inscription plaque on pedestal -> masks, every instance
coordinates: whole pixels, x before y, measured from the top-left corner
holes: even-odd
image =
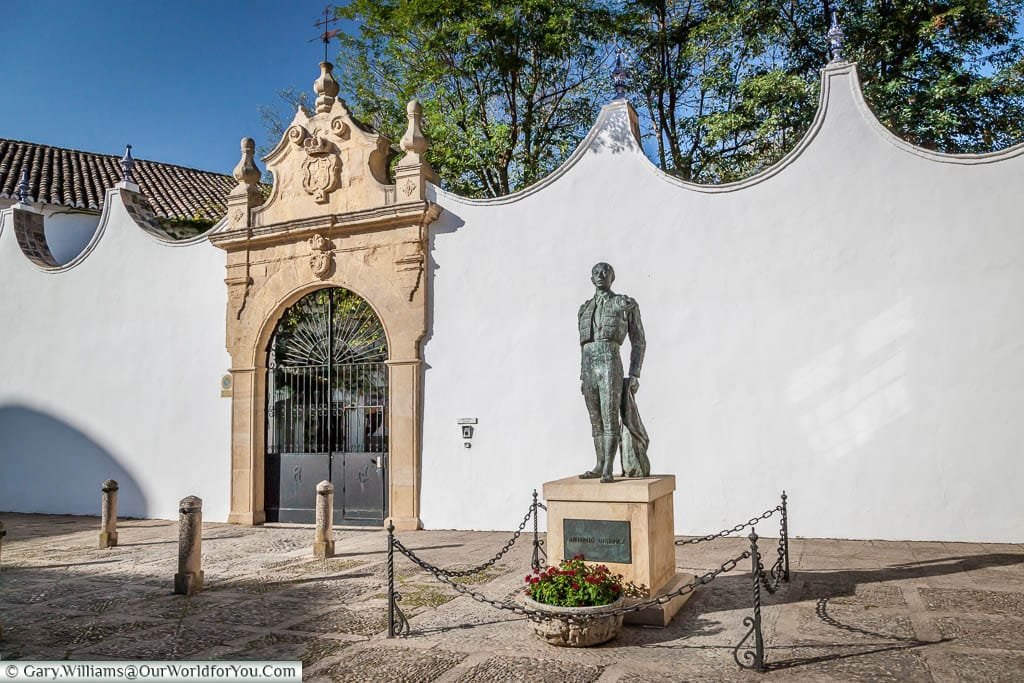
[[[632,564],[630,521],[620,521],[564,518],[563,523],[563,559],[570,559],[580,554],[589,562],[608,562],[626,564]]]

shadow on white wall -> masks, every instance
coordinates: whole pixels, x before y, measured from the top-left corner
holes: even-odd
[[[53,415],[19,404],[0,404],[0,511],[8,511],[98,515],[100,511],[101,485],[105,479],[116,479],[119,484],[118,504],[120,516],[146,517],[148,512],[147,502],[137,482],[109,451],[73,426]]]
[[[869,442],[879,430],[910,412],[912,403],[906,377],[907,367],[906,340],[915,327],[911,298],[905,298],[859,327],[848,341],[832,347],[794,373],[786,390],[787,400],[801,408],[800,425],[815,453],[832,458],[841,458]]]

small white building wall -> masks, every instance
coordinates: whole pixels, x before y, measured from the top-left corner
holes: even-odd
[[[1024,177],[1021,147],[981,157],[935,155],[897,140],[877,123],[864,103],[852,67],[843,64],[825,70],[821,110],[805,140],[789,157],[759,176],[729,186],[698,187],[665,176],[646,159],[631,133],[625,105],[611,104],[575,156],[550,178],[516,195],[494,201],[472,201],[434,190],[445,213],[431,226],[430,249],[432,323],[425,344],[422,519],[428,528],[510,529],[520,522],[534,488],[594,466],[589,424],[579,387],[578,306],[594,293],[588,278],[592,264],[606,260],[616,268],[615,290],[638,300],[646,330],[647,354],[636,399],[651,438],[652,471],[677,475],[676,533],[702,534],[728,527],[776,504],[782,488],[790,495],[791,534],[812,537],[1024,541],[1024,497],[1020,497],[1024,343],[1024,244],[1017,196]],[[464,448],[457,419],[479,418],[470,449]],[[776,534],[773,523],[758,532]]]
[[[44,271],[24,257],[15,238],[10,209],[0,213],[0,462],[0,510],[98,515],[101,481],[112,477],[120,482],[119,508],[123,516],[177,518],[177,502],[188,494],[204,499],[204,519],[227,521],[230,483],[230,400],[220,397],[220,379],[230,365],[224,346],[225,289],[223,253],[201,238],[187,242],[161,242],[135,223],[125,209],[120,190],[110,190],[96,235],[79,257],[59,269]]]

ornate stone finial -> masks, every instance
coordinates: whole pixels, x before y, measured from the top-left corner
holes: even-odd
[[[831,17],[831,23],[827,35],[831,56],[830,62],[841,62],[845,60],[842,53],[845,39],[845,34],[838,21],[836,12],[832,10]]]
[[[241,158],[238,164],[233,171],[233,177],[237,180],[240,185],[255,186],[259,181],[262,174],[256,165],[254,160],[255,150],[255,142],[252,138],[246,137],[241,139],[240,148],[241,154]]]
[[[122,181],[125,182],[134,183],[133,172],[135,161],[131,154],[132,144],[127,144],[125,152],[119,163],[122,170]]]
[[[400,145],[401,149],[408,153],[419,155],[424,153],[429,148],[429,141],[422,131],[422,108],[419,102],[415,99],[408,102],[407,109],[408,124],[407,129],[400,141]]]
[[[324,113],[330,111],[337,96],[340,90],[340,86],[332,75],[333,65],[329,62],[325,61],[320,63],[321,75],[313,84],[314,91],[317,95],[316,104],[316,113]]]
[[[22,165],[22,171],[20,180],[16,187],[16,192],[19,203],[28,204],[29,196],[29,170],[27,165]]]
[[[611,74],[616,95],[614,99],[624,99],[626,91],[629,74],[628,70],[625,66],[622,56],[623,52],[621,48],[616,48],[616,58],[614,68]]]

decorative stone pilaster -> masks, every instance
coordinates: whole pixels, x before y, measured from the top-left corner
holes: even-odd
[[[178,570],[174,578],[174,594],[192,595],[203,588],[203,572],[201,568],[202,501],[197,496],[188,496],[179,502],[179,547]]]
[[[99,548],[108,548],[117,546],[118,539],[117,526],[117,510],[119,485],[115,480],[109,479],[102,483],[101,492],[101,531],[99,535]]]
[[[422,361],[417,358],[404,359],[394,359],[386,361],[389,371],[389,441],[390,447],[389,490],[390,520],[398,531],[418,530],[422,526],[420,518],[421,450],[420,446],[421,412],[420,398],[421,392]]]
[[[429,139],[422,130],[422,108],[418,100],[411,100],[407,106],[408,127],[399,144],[405,154],[395,169],[396,197],[398,202],[425,200],[427,182],[439,182],[425,155],[430,145]],[[411,302],[422,282],[426,259],[426,225],[436,219],[440,212],[440,207],[432,204],[424,216],[420,231],[415,241],[409,242],[395,262],[396,275]]]
[[[241,158],[232,173],[238,184],[227,196],[227,207],[228,227],[232,230],[250,230],[252,223],[252,209],[263,204],[264,198],[258,186],[262,173],[255,162],[255,142],[251,137],[241,138],[240,146]],[[228,287],[229,315],[240,317],[248,299],[253,280],[250,275],[250,254],[247,250],[236,255],[233,263],[229,264],[228,277],[224,280]]]
[[[326,480],[320,482],[316,488],[316,501],[315,505],[316,523],[314,550],[315,557],[322,559],[334,556],[333,521],[333,513],[334,487],[332,483]]]

